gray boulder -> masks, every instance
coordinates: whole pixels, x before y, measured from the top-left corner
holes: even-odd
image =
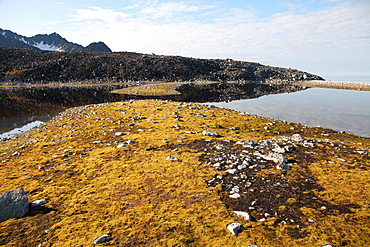
[[[205,130],[201,133],[204,135],[209,136],[219,137],[220,135],[218,133],[210,131],[211,130]]]
[[[21,188],[14,190],[5,192],[1,194],[0,195],[0,222],[16,217],[23,217],[29,210],[29,206],[28,197],[26,193],[23,188]]]

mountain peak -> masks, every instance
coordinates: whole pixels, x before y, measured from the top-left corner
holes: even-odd
[[[54,51],[64,51],[68,52],[73,51],[84,51],[107,52],[112,52],[110,48],[104,43],[100,41],[95,43],[91,43],[88,47],[83,47],[82,45],[70,42],[57,33],[55,32],[48,34],[38,34],[32,37],[28,37],[20,35],[9,30],[4,30],[0,28],[0,46],[5,47],[21,48],[36,49]]]

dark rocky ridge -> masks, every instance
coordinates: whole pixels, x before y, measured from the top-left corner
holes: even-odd
[[[280,80],[289,81],[312,80],[322,80],[322,77],[293,69],[266,66],[256,63],[240,61],[215,59],[199,59],[176,56],[166,56],[150,55],[128,52],[101,53],[95,52],[58,52],[23,49],[5,48],[0,46],[0,84],[14,84],[25,83],[76,82],[87,81],[99,82],[103,81],[108,82],[149,81],[153,80],[158,81],[188,81],[197,80],[220,81],[261,81]]]

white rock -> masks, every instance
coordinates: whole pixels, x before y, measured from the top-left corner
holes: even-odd
[[[169,155],[166,159],[166,160],[171,161],[177,161],[181,162],[182,160],[175,157],[171,155]]]
[[[237,169],[240,170],[247,168],[248,167],[244,164],[240,165],[239,166],[238,164]]]
[[[236,174],[240,172],[236,169],[229,169],[225,171],[231,174]]]
[[[275,163],[282,164],[286,162],[287,162],[287,160],[285,156],[279,153],[271,152],[270,153],[262,156],[265,160],[271,160],[275,162]]]
[[[30,206],[33,207],[35,207],[43,205],[47,203],[47,200],[45,199],[39,199],[41,200],[36,200],[32,202]]]
[[[115,136],[121,136],[126,135],[122,132],[117,132],[116,131]]]
[[[231,198],[232,198],[236,199],[241,197],[239,193],[234,193],[228,196]]]
[[[252,219],[251,215],[245,212],[239,211],[234,211],[234,213],[238,216],[242,217],[246,220],[248,221],[252,221]]]
[[[232,223],[228,225],[227,228],[233,235],[237,235],[240,232],[241,228],[242,225],[239,223]]]
[[[204,135],[208,136],[212,136],[216,137],[220,136],[218,133],[210,131],[211,130],[205,130],[201,133]]]
[[[135,144],[136,142],[132,140],[129,140],[125,143],[130,144]]]
[[[99,237],[95,240],[94,240],[93,244],[99,244],[105,242],[109,237],[110,236],[106,234],[104,235],[103,235]]]
[[[221,150],[227,150],[231,148],[221,145],[216,145],[216,149]]]
[[[299,134],[293,134],[291,138],[291,140],[297,142],[301,142],[305,140],[305,138],[304,138]]]
[[[122,143],[118,145],[117,144],[117,148],[127,147],[126,146],[128,145],[126,143]]]

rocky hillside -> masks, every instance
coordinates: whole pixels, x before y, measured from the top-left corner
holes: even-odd
[[[256,63],[240,61],[215,59],[199,59],[176,56],[166,56],[152,55],[128,52],[101,53],[95,52],[58,52],[23,49],[5,48],[0,46],[0,83],[4,84],[7,82],[11,84],[26,83],[44,83],[55,82],[88,81],[99,82],[104,81],[109,82],[126,81],[148,81],[152,80],[167,81],[185,81],[198,80],[221,81],[254,81],[277,80],[297,81],[302,80],[323,80],[320,76],[315,75],[293,69],[266,66]]]
[[[67,51],[65,52],[74,51],[92,51],[107,52],[111,52],[110,48],[102,42],[92,43],[87,47],[74,43],[68,41],[55,32],[51,34],[40,34],[30,37],[23,36],[13,32],[9,30],[4,30],[0,28],[0,46],[2,47],[23,48],[44,50],[59,51]]]

